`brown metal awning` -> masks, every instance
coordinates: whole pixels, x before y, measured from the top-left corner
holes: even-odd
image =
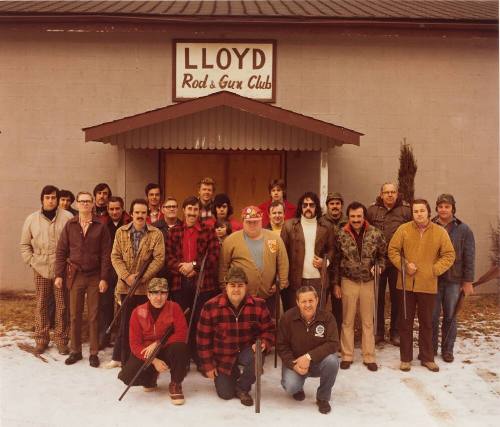
[[[362,133],[278,107],[260,102],[225,91],[206,96],[90,127],[84,128],[85,141],[98,141],[128,148],[177,149],[262,150],[297,150],[302,151],[325,150],[336,145],[349,144],[359,145]]]

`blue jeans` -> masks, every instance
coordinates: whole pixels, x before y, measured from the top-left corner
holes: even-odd
[[[438,282],[438,291],[436,295],[436,301],[434,309],[432,322],[433,324],[433,347],[436,354],[438,350],[439,334],[439,327],[441,308],[443,309],[443,320],[441,330],[441,354],[448,353],[453,354],[453,349],[457,333],[457,326],[456,319],[453,319],[453,314],[460,294],[461,286],[459,283],[453,283],[442,281]]]
[[[253,350],[250,346],[241,351],[233,367],[231,375],[228,375],[220,373],[215,377],[215,386],[218,396],[226,400],[232,399],[236,394],[237,390],[249,392],[253,383],[256,381],[255,370],[255,359]],[[243,372],[240,371],[239,365],[243,366]]]
[[[302,390],[307,377],[320,377],[320,384],[317,390],[316,396],[317,400],[324,400],[329,401],[331,397],[331,393],[335,382],[339,367],[339,360],[337,354],[330,354],[318,363],[311,362],[309,372],[305,375],[301,375],[285,366],[282,366],[282,377],[281,384],[286,392],[292,395]]]

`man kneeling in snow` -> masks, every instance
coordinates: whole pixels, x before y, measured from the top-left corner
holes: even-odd
[[[255,370],[255,340],[260,337],[262,341],[262,351],[268,350],[274,343],[274,325],[265,301],[261,298],[253,297],[247,293],[248,287],[248,279],[243,269],[232,266],[228,271],[224,279],[225,287],[225,292],[207,301],[202,310],[197,330],[197,346],[203,370],[208,378],[214,381],[217,394],[223,399],[229,400],[236,396],[244,406],[253,406],[253,399],[249,394],[252,384],[256,381]],[[244,370],[240,372],[240,364]]]
[[[339,344],[338,333],[335,319],[330,311],[318,310],[318,296],[314,286],[301,286],[296,292],[296,306],[288,310],[280,320],[278,332],[277,350],[282,362],[282,387],[298,401],[306,399],[303,387],[306,377],[320,377],[320,384],[317,390],[316,397],[319,412],[325,414],[330,412],[331,408],[329,402],[339,367],[339,361],[337,355]]]
[[[126,364],[117,377],[128,385],[147,358],[152,354],[162,336],[170,325],[174,324],[174,331],[149,367],[139,376],[134,385],[142,385],[146,392],[154,391],[157,387],[157,379],[160,373],[170,369],[171,375],[171,381],[169,385],[169,393],[173,404],[180,405],[184,403],[184,397],[182,389],[182,382],[186,375],[189,354],[186,342],[187,326],[185,317],[179,305],[171,301],[167,301],[168,289],[167,279],[162,278],[154,278],[149,282],[147,296],[150,301],[135,308],[131,315],[129,336],[130,342],[131,354]]]

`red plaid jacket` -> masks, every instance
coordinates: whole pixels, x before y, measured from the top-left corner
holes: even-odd
[[[198,235],[197,242],[197,251],[196,262],[200,267],[206,251],[208,250],[205,266],[204,280],[199,292],[219,290],[218,275],[218,265],[220,246],[214,230],[210,227],[201,222],[201,230]],[[180,290],[182,274],[178,271],[180,262],[183,262],[183,238],[185,227],[184,223],[173,226],[169,231],[165,246],[166,252],[166,261],[167,267],[173,277],[170,284],[170,291]]]
[[[216,368],[220,373],[231,375],[232,368],[237,358],[239,351],[255,343],[256,338],[260,337],[268,349],[274,345],[274,334],[275,326],[264,300],[247,294],[243,305],[238,312],[231,305],[225,293],[208,300],[202,310],[197,330],[197,346],[202,368],[206,372]]]

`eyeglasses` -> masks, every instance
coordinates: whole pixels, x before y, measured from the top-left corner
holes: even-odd
[[[168,209],[175,209],[179,207],[176,205],[164,205],[163,208]]]
[[[92,202],[92,200],[79,200],[76,202],[83,204],[91,204]]]
[[[168,294],[168,291],[149,291],[150,294],[154,296],[158,296],[159,295],[164,296]]]
[[[303,203],[302,204],[302,208],[313,207],[314,207],[317,205],[313,202],[309,203],[305,202]]]

